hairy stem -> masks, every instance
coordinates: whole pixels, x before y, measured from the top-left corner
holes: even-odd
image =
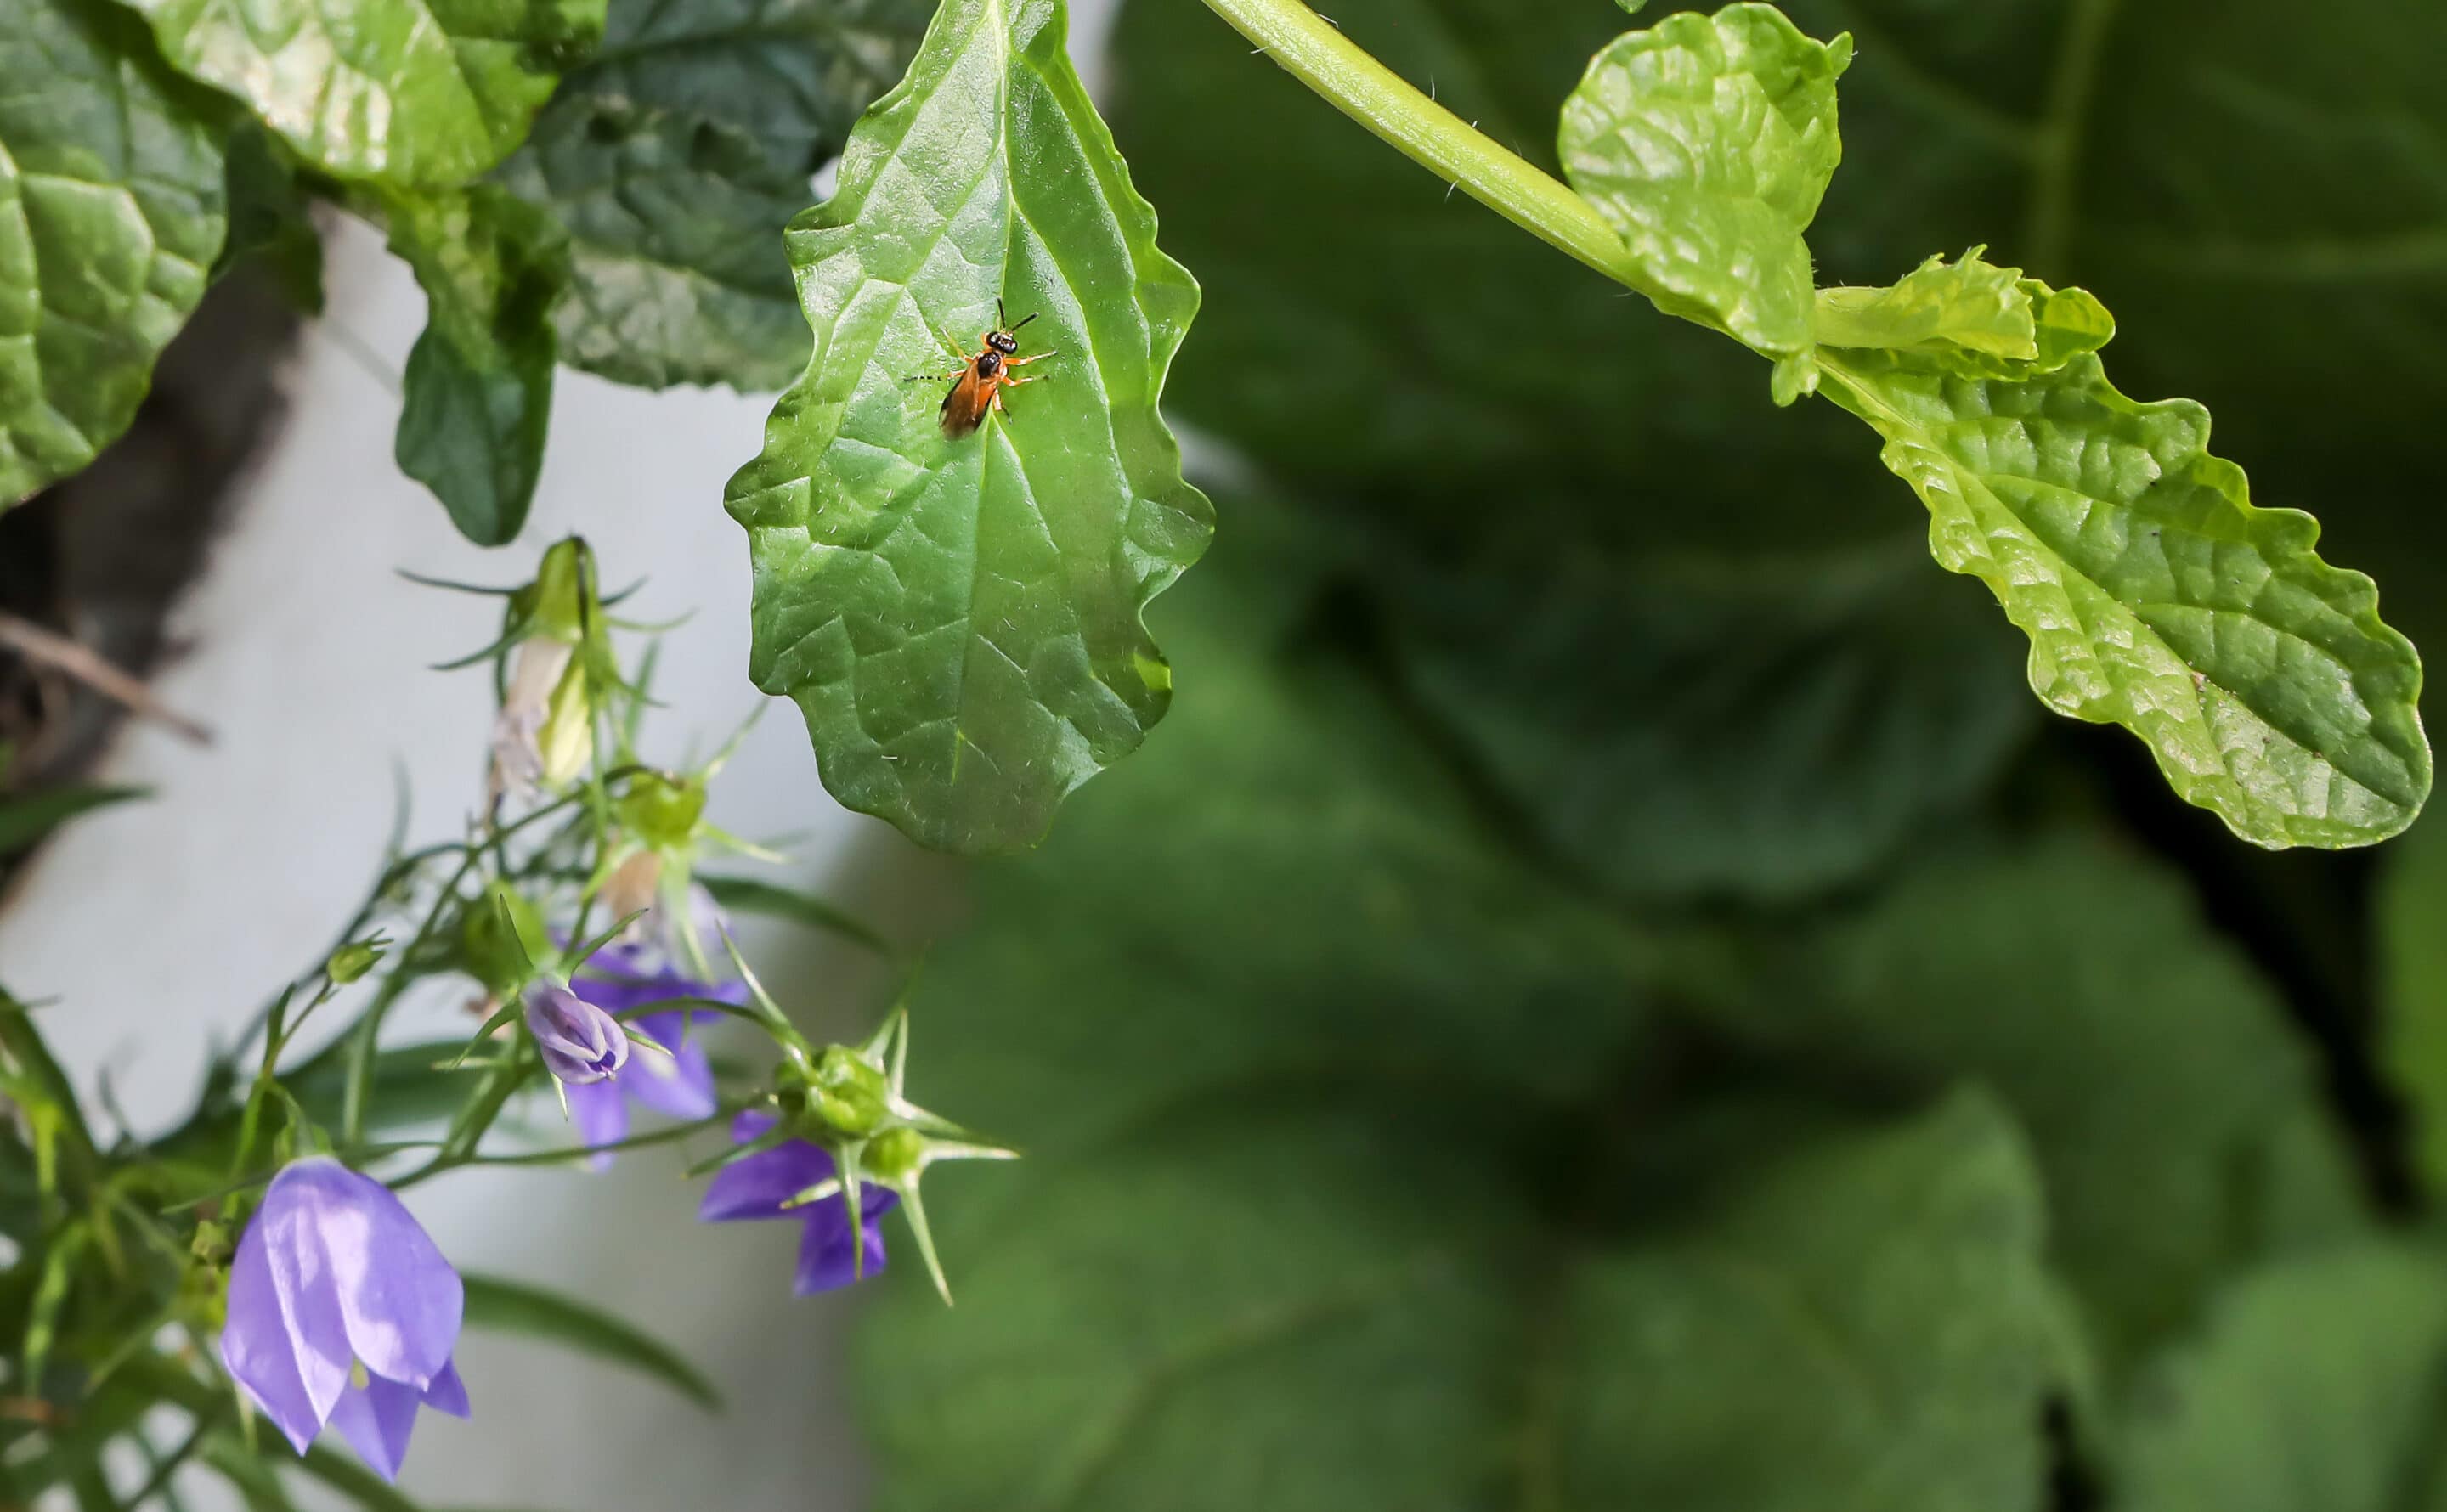
[[[1538,237],[1609,277],[1654,297],[1655,293],[1629,264],[1621,238],[1575,191],[1480,133],[1390,69],[1298,0],[1205,0],[1208,7],[1318,95],[1398,150]]]

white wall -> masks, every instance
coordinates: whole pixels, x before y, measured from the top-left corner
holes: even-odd
[[[520,545],[487,554],[459,541],[436,502],[391,463],[395,374],[424,320],[424,297],[372,233],[351,223],[330,245],[330,314],[302,343],[285,425],[250,480],[237,523],[174,623],[193,648],[158,680],[164,699],[218,728],[210,749],[138,728],[123,738],[101,776],[156,787],[159,797],[83,821],[47,848],[0,920],[0,973],[18,995],[40,999],[51,1043],[83,1087],[106,1070],[136,1124],[160,1127],[182,1108],[206,1045],[233,1035],[273,983],[310,968],[360,895],[390,822],[394,761],[412,785],[418,839],[453,834],[479,797],[490,688],[482,671],[427,671],[497,633],[499,603],[407,584],[394,569],[479,581],[519,581],[542,543],[578,529],[597,546],[610,584],[648,576],[638,615],[695,614],[665,641],[648,754],[677,762],[692,737],[707,750],[761,699],[746,680],[748,576],[743,537],[719,505],[724,479],[758,450],[769,398],[685,389],[652,395],[562,371],[540,499]],[[460,1266],[544,1280],[627,1310],[704,1365],[731,1400],[728,1417],[708,1417],[637,1378],[531,1346],[470,1337],[460,1359],[478,1415],[469,1426],[427,1414],[402,1484],[427,1503],[638,1512],[717,1504],[730,1512],[822,1512],[862,1504],[865,1481],[833,1362],[853,1297],[790,1298],[791,1223],[699,1227],[674,1155],[645,1150],[601,1179],[556,1169],[460,1173],[411,1193],[411,1205]],[[908,856],[882,826],[841,811],[822,791],[796,710],[778,703],[748,741],[712,796],[715,822],[751,838],[791,834],[796,883],[894,895],[872,907],[922,911],[954,872]],[[749,936],[778,996],[844,1027],[875,1006],[856,964],[768,932]],[[447,994],[405,1006],[394,1021],[401,1034],[447,1034],[468,1021]],[[1077,49],[1095,51],[1115,0],[1075,0]]]

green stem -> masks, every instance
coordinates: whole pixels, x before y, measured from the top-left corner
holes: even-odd
[[[1656,293],[1629,264],[1621,237],[1577,193],[1477,131],[1366,52],[1298,0],[1205,0],[1208,7],[1318,95],[1393,146],[1524,229],[1607,276],[1653,297]]]

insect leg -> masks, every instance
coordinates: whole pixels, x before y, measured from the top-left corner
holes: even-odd
[[[1050,350],[1022,357],[1011,357],[1004,360],[1003,366],[1007,368],[1028,365],[1059,354],[1054,351]]]

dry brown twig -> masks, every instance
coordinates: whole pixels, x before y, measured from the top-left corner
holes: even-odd
[[[0,644],[37,663],[47,666],[119,703],[139,717],[158,723],[198,745],[210,745],[215,737],[210,728],[165,706],[143,682],[107,661],[87,647],[14,614],[0,611]]]

